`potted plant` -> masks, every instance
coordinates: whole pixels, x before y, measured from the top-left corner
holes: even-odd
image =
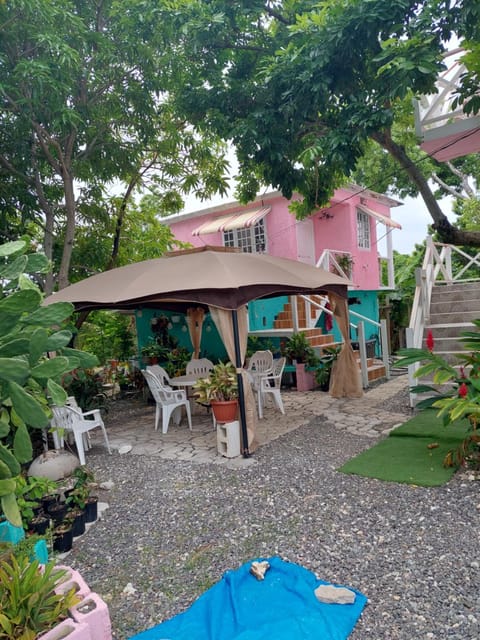
[[[49,562],[41,568],[37,560],[31,561],[28,553],[13,549],[0,564],[0,607],[2,622],[0,629],[7,632],[1,637],[16,638],[36,638],[57,626],[60,621],[67,618],[72,607],[79,603],[81,599],[75,592],[74,586],[59,594],[57,588],[59,584],[66,581],[68,575],[65,569],[56,568],[54,562]]]
[[[221,423],[232,422],[236,418],[238,407],[238,391],[237,376],[235,368],[231,362],[216,364],[207,378],[203,378],[198,380],[193,387],[194,395],[199,403],[204,405],[211,406],[216,420]]]
[[[92,472],[84,466],[80,466],[75,469],[73,476],[75,479],[73,490],[68,499],[70,504],[76,504],[77,508],[85,509],[85,523],[93,522],[97,519],[98,513],[98,497],[91,495],[91,489],[94,484],[94,476]]]
[[[144,364],[157,364],[159,357],[160,345],[158,344],[156,339],[152,337],[148,341],[141,349],[141,353]]]
[[[305,391],[313,389],[315,385],[314,375],[312,371],[306,371],[306,367],[315,368],[318,363],[318,358],[313,347],[310,344],[304,332],[293,333],[283,348],[283,353],[291,363],[295,364],[296,370],[295,374],[296,378],[296,386],[298,391]]]
[[[297,333],[293,333],[284,346],[284,355],[294,364],[305,364],[308,366],[316,366],[318,359],[313,348],[310,344],[304,332]]]

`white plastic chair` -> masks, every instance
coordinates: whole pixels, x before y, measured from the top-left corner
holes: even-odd
[[[103,434],[108,452],[111,455],[111,450],[106,430],[99,409],[83,412],[78,406],[74,398],[69,398],[64,406],[60,407],[55,405],[52,406],[53,417],[52,426],[57,429],[62,429],[73,434],[79,459],[81,465],[85,465],[85,449],[89,447],[88,439],[85,443],[84,436],[87,436],[88,432],[96,428],[100,428]],[[60,437],[60,443],[63,444],[63,437]]]
[[[256,352],[251,357],[247,369],[247,373],[252,383],[253,388],[258,391],[260,383],[260,378],[271,373],[273,369],[273,355],[271,351],[267,350],[261,350]]]
[[[154,399],[156,404],[155,427],[157,431],[161,412],[162,416],[162,433],[167,434],[170,419],[173,415],[174,422],[178,425],[181,420],[181,407],[184,406],[186,410],[189,428],[192,431],[190,404],[186,394],[185,390],[174,390],[167,385],[162,384],[159,378],[150,371],[144,369],[143,374]]]
[[[279,409],[282,414],[285,414],[283,403],[281,396],[281,384],[282,376],[286,361],[286,357],[283,357],[274,361],[272,374],[261,377],[257,391],[258,407],[258,413],[260,418],[263,418],[263,408],[265,404],[265,398],[267,394],[271,394],[275,405]]]
[[[170,378],[165,369],[156,363],[155,365],[150,365],[146,367],[146,370],[153,374],[160,379],[161,383],[168,386],[170,385]]]
[[[188,362],[186,366],[186,375],[190,375],[194,376],[199,379],[208,377],[210,371],[214,368],[214,364],[210,360],[206,358],[199,359],[193,359]]]

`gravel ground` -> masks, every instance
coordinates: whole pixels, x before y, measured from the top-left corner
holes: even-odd
[[[256,464],[238,471],[215,465],[197,465],[145,456],[112,456],[90,453],[88,462],[99,482],[112,480],[116,486],[100,498],[111,505],[103,517],[76,545],[66,562],[80,571],[92,589],[108,602],[115,638],[123,640],[184,610],[194,599],[222,577],[223,572],[256,557],[277,555],[313,570],[321,579],[358,588],[370,599],[350,640],[478,640],[480,636],[480,568],[478,552],[480,516],[479,482],[472,481],[466,473],[456,475],[446,487],[420,488],[341,474],[334,470],[360,451],[373,445],[371,438],[350,435],[319,417],[309,424],[259,449],[254,456]],[[399,394],[388,408],[409,411],[405,394]],[[129,582],[136,592],[123,593]]]

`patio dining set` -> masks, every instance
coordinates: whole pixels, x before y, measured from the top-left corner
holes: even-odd
[[[162,434],[167,434],[171,420],[179,426],[184,410],[188,423],[189,429],[192,430],[192,414],[195,415],[198,406],[191,390],[199,379],[208,377],[215,365],[207,358],[193,359],[187,363],[185,375],[170,377],[163,367],[156,365],[147,366],[142,372],[155,404],[155,432],[162,418]],[[74,441],[81,465],[86,464],[85,453],[90,447],[89,432],[97,428],[101,430],[108,452],[112,452],[100,410],[82,411],[72,395],[62,407],[53,406],[51,423],[54,446],[58,449],[63,447],[65,438]],[[274,359],[270,350],[255,352],[250,359],[246,368],[247,376],[256,395],[258,416],[262,419],[267,396],[272,398],[274,407],[284,414],[284,407],[281,395],[281,381],[286,361],[285,357]],[[212,412],[213,428],[218,426]]]
[[[185,410],[190,430],[192,429],[192,414],[195,410],[195,402],[191,389],[199,379],[208,377],[210,371],[214,368],[214,364],[207,358],[193,359],[187,363],[185,375],[170,377],[162,367],[158,365],[147,366],[143,374],[156,404],[155,429],[157,431],[161,414],[162,418],[162,433],[167,434],[171,417],[176,424],[180,424],[182,413],[182,406]],[[281,394],[281,382],[286,360],[285,358],[274,359],[270,350],[255,352],[250,359],[246,371],[250,382],[257,397],[258,416],[262,419],[266,397],[271,394],[275,407],[284,414],[284,409]],[[212,426],[216,427],[215,417]]]

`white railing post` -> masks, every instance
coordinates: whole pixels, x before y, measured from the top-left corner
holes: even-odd
[[[410,388],[418,385],[418,379],[414,376],[415,372],[419,367],[419,363],[415,363],[408,366],[408,382]],[[414,337],[414,332],[409,326],[406,330],[406,344],[407,348],[415,348]],[[410,406],[414,408],[416,401],[416,394],[409,393],[409,397],[410,401]]]
[[[297,308],[297,297],[295,296],[291,296],[290,299],[291,306],[292,312],[292,316],[293,328],[294,332],[298,333],[299,331],[298,306]]]
[[[380,319],[380,338],[381,338],[380,342],[382,354],[382,359],[385,369],[385,374],[387,379],[390,379],[390,365],[388,341],[387,323],[385,319]]]
[[[359,346],[360,360],[361,371],[362,383],[363,388],[369,388],[367,356],[365,340],[365,336],[364,323],[360,321],[357,326],[357,333]]]
[[[447,248],[446,246],[445,258],[445,262],[446,270],[448,277],[447,281],[450,285],[451,284],[453,280],[452,263],[452,253],[451,248],[449,245]]]

